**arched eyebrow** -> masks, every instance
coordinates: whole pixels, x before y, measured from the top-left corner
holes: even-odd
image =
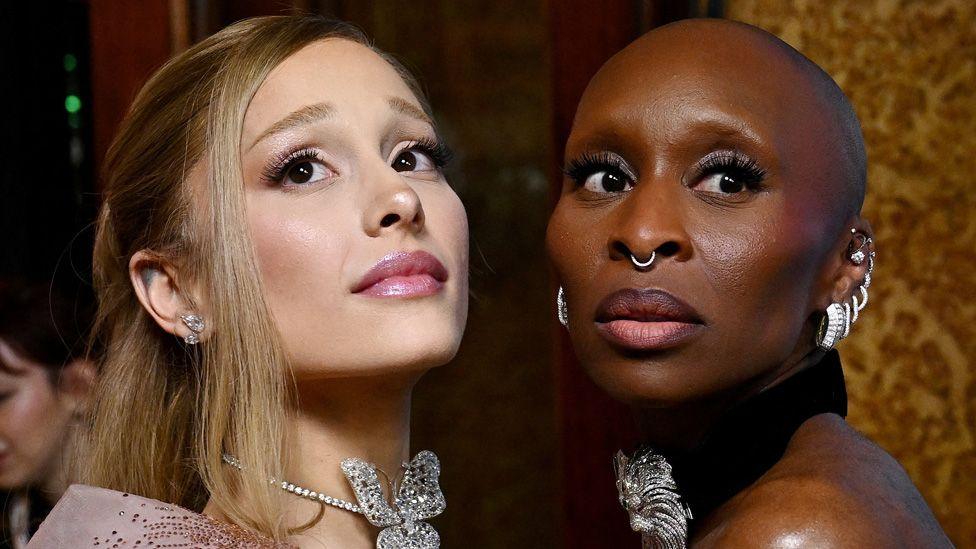
[[[304,106],[290,113],[263,131],[258,137],[247,149],[248,151],[264,139],[271,135],[279,133],[301,126],[313,123],[324,119],[331,118],[335,113],[335,108],[331,103],[325,102],[321,102]]]
[[[246,152],[269,136],[333,117],[336,111],[333,104],[326,102],[321,102],[304,106],[290,113],[263,131],[251,145],[247,147]],[[433,121],[424,110],[413,103],[401,97],[389,96],[387,102],[392,111],[435,127]]]
[[[393,96],[387,96],[387,103],[394,112],[413,118],[429,125],[435,127],[433,120],[428,115],[425,111],[411,102],[401,97]]]

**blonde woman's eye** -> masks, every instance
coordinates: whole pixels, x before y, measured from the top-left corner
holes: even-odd
[[[586,177],[582,186],[589,191],[596,193],[619,193],[628,191],[633,188],[633,184],[628,177],[618,171],[612,170],[607,171],[605,170],[593,173]]]
[[[398,172],[429,171],[438,169],[436,163],[426,154],[415,149],[407,149],[400,152],[394,159],[392,165],[393,169]]]
[[[310,148],[306,148],[288,154],[282,158],[273,161],[262,171],[263,180],[270,184],[286,187],[305,186],[337,176],[337,172],[328,165],[317,150]]]
[[[309,160],[303,160],[295,163],[286,170],[282,182],[283,184],[304,185],[316,182],[325,179],[330,175],[330,171],[325,165],[320,162]]]
[[[391,162],[391,166],[395,171],[403,173],[414,172],[432,172],[442,170],[452,158],[453,154],[446,144],[433,138],[423,138],[398,151]]]

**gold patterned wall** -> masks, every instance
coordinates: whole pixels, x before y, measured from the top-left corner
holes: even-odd
[[[803,0],[727,0],[725,17],[761,26],[784,39],[832,74],[853,102],[862,122],[869,155],[869,188],[865,211],[877,234],[878,262],[870,303],[851,338],[841,345],[851,397],[850,421],[895,456],[917,484],[954,542],[961,547],[976,547],[976,521],[972,520],[976,494],[976,315],[976,183],[976,3],[971,0],[867,0],[845,1]]]

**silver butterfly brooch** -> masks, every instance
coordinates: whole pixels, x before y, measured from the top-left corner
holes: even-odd
[[[403,463],[401,476],[391,482],[388,476],[373,464],[356,458],[349,458],[342,461],[341,468],[349,482],[358,501],[362,513],[372,525],[382,528],[376,540],[376,549],[438,549],[440,545],[439,533],[425,521],[442,513],[446,507],[446,500],[439,486],[440,462],[433,452],[421,451],[409,462]],[[380,473],[390,488],[390,494],[388,498],[380,481]]]
[[[644,549],[683,549],[687,547],[688,519],[692,518],[690,510],[682,504],[672,472],[671,466],[663,457],[644,445],[630,458],[620,451],[616,456],[615,466],[620,503],[629,514],[632,529],[642,534],[642,545]]]

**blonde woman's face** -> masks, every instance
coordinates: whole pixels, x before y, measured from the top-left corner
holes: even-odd
[[[468,231],[465,210],[440,169],[445,154],[432,124],[408,86],[385,60],[363,45],[333,38],[306,46],[274,69],[259,89],[246,112],[241,146],[247,201],[248,222],[268,302],[291,365],[299,380],[424,370],[445,363],[456,354],[467,316]]]

